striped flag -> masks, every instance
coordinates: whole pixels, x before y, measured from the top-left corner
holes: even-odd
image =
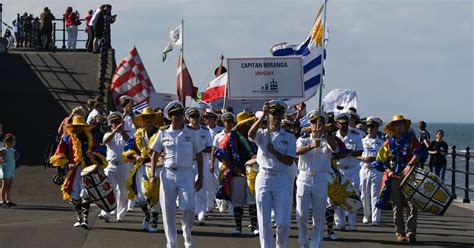
[[[225,95],[226,86],[227,82],[227,73],[223,73],[209,83],[208,87],[204,92],[202,97],[202,101],[209,103],[221,98],[223,98]]]
[[[120,63],[116,70],[112,79],[111,92],[113,100],[117,110],[122,110],[119,99],[122,95],[127,95],[133,98],[134,102],[138,105],[144,103],[148,103],[150,95],[150,92],[156,92],[147,73],[136,48],[134,47],[124,59]]]
[[[178,98],[184,105],[185,103],[186,96],[189,96],[195,99],[197,98],[198,88],[194,87],[192,79],[184,61],[182,57],[182,53],[180,51],[180,53],[177,66],[177,92]]]
[[[310,33],[306,40],[301,45],[290,45],[287,43],[281,43],[273,46],[271,49],[273,56],[302,56],[303,60],[304,86],[305,91],[304,98],[300,99],[291,99],[285,100],[289,107],[307,100],[314,96],[317,92],[319,84],[322,82],[321,78],[324,74],[324,70],[322,64],[324,58],[325,60],[325,52],[327,45],[328,31],[326,27],[324,46],[323,50],[323,22],[324,4],[319,11]]]

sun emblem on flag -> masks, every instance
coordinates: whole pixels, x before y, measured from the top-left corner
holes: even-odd
[[[312,38],[311,42],[312,44],[316,44],[318,47],[322,47],[323,33],[323,24],[321,20],[322,19],[318,19],[314,25],[311,34]]]
[[[349,191],[350,183],[348,180],[342,184],[340,182],[341,178],[340,176],[336,176],[334,182],[329,184],[328,187],[328,195],[332,196],[330,197],[334,204],[341,206],[348,209],[352,209],[352,207],[348,202],[348,201],[352,196],[354,193]]]

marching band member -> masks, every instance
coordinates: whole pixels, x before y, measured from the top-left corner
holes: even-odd
[[[161,115],[153,111],[150,107],[143,109],[141,114],[137,115],[134,120],[136,126],[140,127],[128,141],[122,154],[123,160],[135,165],[130,171],[125,185],[128,190],[128,199],[136,199],[136,202],[142,210],[145,216],[141,227],[143,231],[158,232],[158,223],[159,213],[161,209],[159,201],[159,185],[150,184],[148,180],[152,175],[151,168],[147,168],[146,164],[150,164],[152,151],[149,149],[149,145],[156,139],[159,129],[157,128],[163,124],[163,119]]]
[[[359,175],[360,168],[358,159],[356,158],[362,154],[363,147],[362,146],[361,137],[358,132],[355,131],[348,128],[348,124],[349,118],[348,114],[342,113],[335,117],[339,129],[336,134],[337,137],[343,141],[347,149],[352,150],[346,156],[338,160],[337,165],[343,175],[347,177],[355,187],[356,191],[359,191],[360,180]],[[347,214],[349,225],[349,230],[356,230],[356,212],[350,212],[338,207],[335,212],[336,230],[345,230],[345,217]]]
[[[50,157],[50,163],[54,166],[58,166],[62,168],[67,167],[68,172],[61,189],[64,201],[70,201],[74,206],[77,216],[77,220],[73,226],[88,228],[88,218],[90,206],[90,200],[87,192],[84,188],[81,182],[81,170],[86,167],[95,164],[99,166],[103,169],[107,166],[107,162],[104,156],[96,151],[98,143],[93,137],[90,131],[93,127],[85,123],[83,116],[74,116],[72,123],[66,126],[67,135],[63,135],[58,146],[54,156]]]
[[[184,123],[184,108],[181,102],[177,101],[173,101],[166,106],[164,110],[165,116],[171,120],[171,124],[168,128],[160,130],[156,139],[151,143],[150,148],[153,152],[152,159],[152,173],[150,177],[150,183],[153,184],[157,183],[154,174],[159,155],[163,152],[164,163],[164,167],[161,171],[160,178],[160,201],[163,211],[163,221],[168,248],[172,248],[177,247],[176,214],[176,200],[178,199],[178,206],[182,213],[182,227],[185,247],[194,247],[191,235],[191,230],[194,218],[195,191],[201,190],[202,186],[203,168],[202,153],[203,147],[196,132],[187,127]],[[198,173],[196,180],[193,168],[193,158],[196,158]]]
[[[323,111],[313,111],[308,114],[311,131],[309,135],[298,138],[297,145],[296,155],[299,155],[298,168],[299,172],[297,180],[296,214],[299,233],[298,238],[298,244],[302,247],[321,247],[323,238],[327,200],[329,171],[331,168],[331,153],[339,151],[333,132],[326,129],[327,114]],[[307,223],[310,204],[312,207],[312,217],[313,223],[312,228],[311,241],[309,241],[307,234]]]
[[[417,210],[411,202],[407,202],[400,190],[400,184],[411,168],[419,165],[420,159],[426,159],[427,153],[415,136],[410,130],[411,121],[405,118],[401,115],[396,115],[384,126],[384,130],[390,137],[385,141],[377,154],[376,161],[372,164],[375,168],[384,170],[390,181],[390,193],[389,198],[392,205],[394,220],[396,231],[396,239],[399,241],[405,241],[412,243],[416,243]],[[403,212],[404,206],[408,206],[408,217],[406,227],[403,216]]]
[[[200,125],[200,119],[201,115],[200,110],[201,109],[194,107],[186,109],[185,115],[189,123],[188,127],[196,132],[202,147],[204,147],[204,150],[202,150],[203,157],[208,158],[211,151],[212,143],[212,138],[208,128]],[[198,219],[198,225],[205,225],[205,222],[204,222],[207,209],[208,198],[207,185],[210,178],[210,161],[207,159],[203,159],[203,188],[195,194],[195,208]],[[194,164],[196,176],[198,176],[197,169],[196,160]]]
[[[218,168],[218,161],[212,162],[212,157],[211,153],[203,153],[203,159],[209,161],[210,169],[210,175],[206,185],[207,189],[208,201],[207,207],[208,206],[207,212],[211,212],[215,205],[216,199],[216,194],[218,190],[219,184],[219,173],[218,175],[219,170],[212,170],[217,166]],[[214,139],[218,133],[222,132],[223,128],[216,123],[218,116],[212,109],[206,109],[203,117],[206,125],[210,132],[212,141],[214,141]]]
[[[361,169],[360,170],[360,183],[361,199],[363,206],[363,211],[364,215],[363,220],[364,225],[370,222],[373,225],[378,225],[380,220],[381,210],[375,206],[377,200],[377,196],[380,191],[383,173],[376,170],[370,165],[375,159],[378,152],[384,141],[377,135],[378,127],[382,124],[378,118],[368,117],[367,120],[367,125],[368,135],[362,139],[363,151],[362,155],[359,157]]]
[[[289,197],[289,187],[288,169],[293,163],[296,156],[296,140],[294,135],[281,128],[281,121],[288,105],[281,101],[271,101],[265,103],[263,107],[263,116],[256,121],[249,130],[248,137],[258,146],[257,157],[257,161],[259,168],[255,186],[257,206],[258,222],[260,230],[260,243],[261,247],[266,248],[272,247],[273,237],[271,223],[271,212],[273,207],[275,212],[276,234],[276,247],[288,247],[288,243],[291,220],[290,215],[292,210],[288,207]],[[266,115],[269,115],[268,122],[269,122],[268,129],[263,129],[259,128],[263,120]]]
[[[122,114],[119,112],[111,112],[107,119],[108,122],[111,127],[111,132],[107,132],[104,136],[103,141],[107,148],[107,154],[106,158],[108,162],[108,166],[104,170],[105,174],[113,186],[115,198],[117,202],[116,217],[118,222],[124,219],[127,209],[127,195],[124,184],[128,176],[129,168],[128,164],[123,161],[121,155],[125,146],[125,142],[130,138],[124,128],[122,120]],[[109,216],[110,214],[102,210],[98,217],[103,219],[109,221],[110,217]]]

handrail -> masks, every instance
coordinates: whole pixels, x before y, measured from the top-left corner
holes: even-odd
[[[454,197],[456,198],[456,189],[464,190],[464,194],[463,203],[470,203],[469,192],[474,192],[474,190],[469,188],[469,176],[474,174],[474,173],[470,172],[470,159],[474,157],[470,153],[470,148],[468,145],[465,150],[466,150],[464,154],[458,153],[454,144],[451,151],[447,154],[452,158],[451,168],[446,168],[447,171],[451,171],[451,184],[447,186],[451,187]],[[465,169],[463,170],[456,169],[456,157],[463,157],[465,160]],[[464,174],[465,179],[464,182],[464,187],[456,186],[456,173]]]

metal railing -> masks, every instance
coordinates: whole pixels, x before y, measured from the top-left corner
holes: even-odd
[[[451,168],[446,168],[447,171],[451,171],[451,184],[446,184],[451,187],[454,197],[457,198],[456,189],[464,191],[463,203],[470,203],[469,193],[474,191],[469,188],[470,176],[474,174],[474,173],[470,172],[470,159],[474,157],[470,153],[470,146],[466,147],[464,154],[458,153],[454,144],[452,147],[452,152],[448,153],[451,157],[452,161]],[[463,174],[464,178],[464,187],[456,186],[456,173]],[[465,161],[465,166],[464,170],[457,169],[456,160],[457,157],[462,157]]]

